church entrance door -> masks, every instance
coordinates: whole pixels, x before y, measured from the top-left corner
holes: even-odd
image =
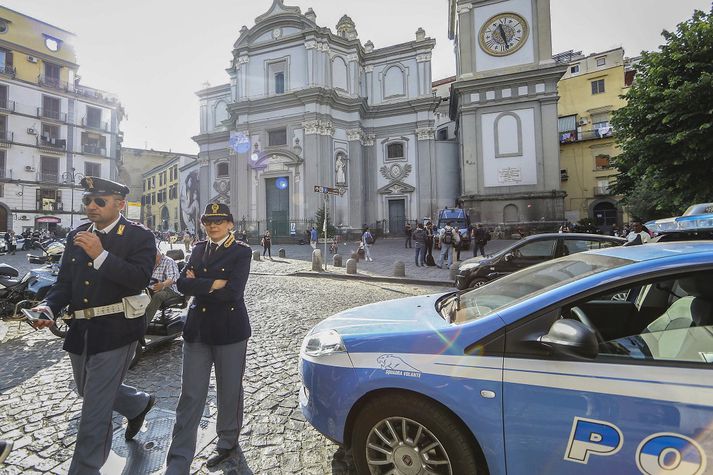
[[[266,207],[267,227],[271,232],[274,237],[284,237],[289,236],[289,181],[288,177],[279,177],[277,178],[270,178],[266,179]]]
[[[389,200],[389,233],[392,235],[398,235],[404,233],[405,221],[405,199],[398,199],[396,200]]]

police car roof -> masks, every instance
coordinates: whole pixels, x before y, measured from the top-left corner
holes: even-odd
[[[688,254],[711,253],[713,258],[713,241],[676,241],[678,242],[650,243],[641,245],[616,247],[609,248],[591,251],[587,252],[613,257],[626,259],[638,262],[677,256]]]

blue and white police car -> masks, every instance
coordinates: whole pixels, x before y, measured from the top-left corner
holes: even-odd
[[[300,371],[303,383],[299,403],[307,420],[327,437],[350,448],[359,474],[666,474],[689,475],[713,472],[713,241],[661,243],[589,251],[538,264],[473,290],[387,301],[341,312],[321,322],[308,333],[301,348]]]

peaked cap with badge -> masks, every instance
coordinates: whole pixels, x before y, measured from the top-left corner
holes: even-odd
[[[201,217],[201,222],[203,223],[211,221],[219,221],[226,220],[234,224],[234,220],[229,208],[226,204],[220,203],[210,203],[206,206],[204,214]]]
[[[84,188],[84,195],[119,195],[124,197],[129,194],[130,190],[126,185],[110,180],[98,177],[86,176],[80,181],[80,185]]]

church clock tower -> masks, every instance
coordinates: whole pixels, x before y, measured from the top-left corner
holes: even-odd
[[[540,221],[559,221],[564,219],[564,193],[560,189],[559,144],[557,122],[557,83],[565,71],[566,65],[556,64],[551,56],[550,0],[449,0],[449,37],[455,41],[457,77],[452,89],[451,118],[457,122],[461,171],[461,197],[464,207],[471,210],[471,221],[512,224]]]

